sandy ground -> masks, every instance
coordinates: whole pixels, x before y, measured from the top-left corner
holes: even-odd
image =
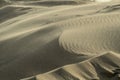
[[[107,2],[103,3],[97,1],[93,2],[86,0],[35,0],[37,1],[32,0],[24,1],[25,0],[20,1],[10,0],[1,0],[0,15],[0,73],[0,80],[31,80],[35,78],[38,80],[120,80],[120,42],[119,44],[120,38],[120,1],[115,0],[111,2]],[[28,79],[29,76],[32,79]]]

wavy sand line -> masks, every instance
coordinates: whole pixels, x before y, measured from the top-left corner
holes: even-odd
[[[110,28],[111,29],[112,26],[116,25],[114,29],[115,30],[111,30],[116,35],[115,31],[116,31],[116,29],[119,25],[120,14],[116,12],[117,13],[110,13],[93,15],[89,15],[85,17],[80,17],[74,18],[74,17],[64,20],[58,20],[58,22],[54,21],[55,22],[43,24],[42,19],[43,21],[43,16],[46,16],[47,19],[45,19],[47,23],[47,20],[52,14],[56,12],[52,11],[51,12],[44,15],[44,13],[40,14],[41,12],[35,14],[34,13],[32,18],[31,19],[32,14],[29,16],[24,15],[19,17],[13,18],[21,21],[15,22],[12,19],[1,24],[0,25],[0,37],[2,37],[0,44],[0,50],[1,54],[0,59],[0,79],[5,80],[17,80],[22,78],[44,73],[51,70],[61,67],[65,65],[74,63],[78,62],[82,62],[91,58],[91,56],[87,54],[84,56],[79,56],[75,54],[71,54],[73,49],[69,47],[74,45],[76,51],[78,50],[79,46],[78,44],[74,44],[75,41],[68,43],[67,49],[63,48],[61,49],[60,45],[62,42],[62,48],[63,46],[64,48],[64,43],[66,46],[65,38],[63,38],[61,34],[63,33],[69,32],[69,30],[73,29],[74,31],[69,33],[71,34],[74,33],[75,36],[76,34],[76,29],[81,29],[83,29],[83,33],[88,36],[89,32],[89,27],[90,25],[92,29],[91,31],[93,31],[92,34],[91,34],[94,38],[93,32],[94,32],[95,34],[97,29],[94,27],[106,27],[106,26]],[[97,49],[101,49],[100,47],[95,44],[92,49],[98,47]],[[106,28],[103,30],[103,28],[98,28],[104,32],[106,31]],[[88,33],[85,33],[84,29],[87,29]],[[110,35],[105,33],[105,36]],[[88,45],[86,49],[90,47]],[[62,17],[60,16],[55,19]],[[96,42],[99,46],[100,44],[97,43],[97,40]],[[67,50],[72,50],[70,51],[64,51]],[[96,51],[89,49],[94,52]],[[78,34],[79,34],[79,30],[78,30]],[[73,9],[72,7],[71,12]],[[22,19],[27,18],[24,20]],[[31,30],[36,29],[33,31]],[[73,8],[76,9],[76,7]],[[62,13],[62,11],[59,12]],[[9,23],[13,22],[12,23],[12,24]],[[28,32],[28,33],[25,32],[29,31]],[[59,43],[58,41],[59,38]]]
[[[65,27],[66,26],[68,27],[70,26],[69,30],[64,31],[61,35],[59,39],[59,42],[62,47],[66,50],[72,53],[87,55],[91,54],[91,55],[95,53],[102,53],[107,51],[111,51],[120,52],[120,48],[119,50],[120,44],[118,43],[117,43],[120,39],[119,40],[120,36],[120,26],[119,22],[120,16],[119,14],[115,15],[116,14],[112,14],[108,15],[104,15],[92,16],[86,18],[75,20],[71,20],[70,23],[66,23]]]

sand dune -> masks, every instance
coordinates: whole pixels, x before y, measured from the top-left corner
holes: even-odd
[[[119,80],[119,77],[116,76],[119,75],[115,73],[115,70],[119,69],[120,65],[120,64],[119,60],[120,56],[116,55],[116,53],[111,52],[107,52],[103,55],[98,57],[95,57],[91,59],[81,63],[78,63],[66,66],[55,71],[48,73],[43,74],[38,76],[37,78],[40,80],[50,80],[48,79],[57,80]],[[114,59],[114,60],[111,59],[115,58]],[[88,67],[89,65],[89,69]]]
[[[2,15],[0,18],[0,80],[18,80],[37,75],[38,80],[119,80],[120,58],[120,51],[119,47],[120,47],[119,41],[120,35],[120,22],[119,24],[120,16],[120,10],[118,2],[116,3],[91,3],[83,1],[70,0],[70,1],[65,0],[59,1],[56,0],[52,1],[45,0],[29,1],[27,2],[23,1],[21,2],[12,0],[10,5],[6,5],[0,8],[0,15]]]
[[[61,36],[60,37],[59,41],[61,45],[62,45],[64,49],[70,52],[76,53],[79,54],[84,54],[82,55],[89,53],[87,54],[102,53],[108,51],[110,51],[119,52],[120,48],[119,50],[120,44],[118,43],[116,42],[118,42],[120,37],[119,34],[120,34],[119,27],[119,23],[120,15],[115,14],[105,15],[101,14],[103,15],[92,16],[88,17],[84,17],[83,19],[72,19],[70,25],[69,23],[66,25],[72,26],[76,26],[71,29],[69,27],[69,30],[63,32]],[[116,19],[115,17],[116,15]],[[111,32],[112,30],[112,34]],[[78,28],[75,28],[76,27]]]

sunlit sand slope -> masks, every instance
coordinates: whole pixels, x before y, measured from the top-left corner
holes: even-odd
[[[120,26],[119,22],[120,16],[119,14],[113,14],[105,15],[101,14],[103,15],[98,15],[94,16],[86,17],[78,19],[73,19],[65,26],[72,26],[70,30],[70,27],[69,30],[65,30],[60,37],[59,41],[61,45],[65,49],[70,52],[79,54],[88,55],[86,54],[90,55],[91,53],[91,55],[95,53],[102,53],[106,51],[112,51],[119,52],[120,50],[120,48],[119,50],[120,45],[118,41],[120,40],[120,32],[119,30]]]

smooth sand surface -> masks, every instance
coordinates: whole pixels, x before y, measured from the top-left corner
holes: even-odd
[[[10,0],[6,1],[2,0],[2,6],[0,9],[0,67],[0,80],[18,80],[22,79],[27,80],[29,79],[24,79],[35,75],[38,80],[119,80],[120,78],[120,48],[119,50],[120,45],[119,40],[120,42],[120,2],[116,0],[115,2],[100,3],[96,2],[84,1],[85,0],[80,1],[74,0],[40,0],[32,1],[34,0],[23,1],[25,0],[20,1]]]

